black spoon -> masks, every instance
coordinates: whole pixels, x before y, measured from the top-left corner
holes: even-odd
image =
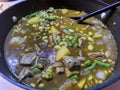
[[[98,10],[90,13],[86,15],[82,16],[74,17],[69,17],[75,20],[79,23],[81,23],[85,20],[91,17],[99,14],[103,12],[108,10],[113,9],[118,6],[120,5],[120,1],[116,2],[112,4]]]

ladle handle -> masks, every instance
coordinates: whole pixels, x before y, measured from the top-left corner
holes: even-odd
[[[78,23],[88,18],[99,14],[103,12],[114,8],[120,5],[120,1],[116,2],[112,4],[98,10],[93,12],[81,17],[78,19]]]

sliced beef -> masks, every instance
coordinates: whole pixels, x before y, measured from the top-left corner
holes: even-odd
[[[78,59],[71,56],[64,56],[63,58],[63,62],[66,67],[68,67],[68,69],[73,70],[79,70],[80,68],[80,60],[78,60]]]
[[[50,60],[46,58],[39,58],[38,63],[41,63],[44,68],[47,68],[50,64]]]
[[[103,55],[99,52],[90,52],[92,53],[88,53],[88,55],[89,57],[102,60],[105,59],[105,56]]]
[[[28,53],[23,56],[20,60],[20,64],[27,65],[31,65],[35,59],[36,57],[36,53],[32,52],[34,53]]]
[[[33,76],[33,72],[28,68],[27,67],[23,68],[23,69],[20,73],[18,77],[19,81],[23,80],[24,78],[31,77]]]

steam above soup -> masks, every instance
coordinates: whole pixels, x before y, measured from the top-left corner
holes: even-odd
[[[108,31],[106,26],[103,25],[100,21],[95,18],[90,18],[85,21],[85,22],[89,24],[78,24],[74,20],[69,18],[69,17],[74,16],[81,16],[86,14],[85,12],[75,11],[76,10],[62,9],[55,9],[51,7],[47,10],[41,10],[22,18],[11,30],[6,40],[5,49],[5,55],[7,63],[11,71],[19,80],[20,81],[25,84],[35,88],[42,88],[42,90],[79,90],[95,86],[100,84],[104,82],[112,72],[114,69],[115,64],[117,59],[117,49],[115,41],[110,31]]]

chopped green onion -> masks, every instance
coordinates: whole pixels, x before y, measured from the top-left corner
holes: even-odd
[[[110,64],[102,62],[98,60],[95,60],[96,64],[97,64],[104,67],[110,67]]]
[[[40,13],[40,17],[43,18],[47,17],[48,16],[47,12],[43,11],[41,12]]]
[[[72,45],[72,43],[69,38],[66,38],[65,40],[67,44],[67,45],[71,47]]]
[[[46,17],[45,19],[50,21],[54,21],[58,18],[51,16],[50,17]]]
[[[38,12],[34,12],[36,13],[33,13],[29,16],[31,17],[35,17],[36,16]]]
[[[91,45],[88,45],[88,50],[92,50],[91,51],[95,48]]]
[[[60,42],[59,45],[62,46],[67,46],[67,43],[65,42]]]
[[[59,44],[61,41],[61,36],[57,35],[56,40]]]
[[[47,36],[43,36],[42,39],[43,40],[47,39],[49,37]]]
[[[37,67],[40,69],[44,68],[42,67],[44,66],[40,63],[38,63]]]
[[[46,72],[46,73],[42,75],[42,77],[49,80],[53,78],[53,77],[52,73],[50,73]]]
[[[66,34],[70,35],[72,33],[67,29],[63,29],[63,32]]]
[[[90,66],[92,64],[91,60],[87,60],[86,62],[85,60],[85,66]]]
[[[69,29],[68,28],[69,32],[73,33],[75,31],[73,29]]]
[[[35,35],[34,38],[34,40],[38,40],[40,37],[40,35]]]
[[[92,32],[88,32],[88,35],[93,35],[93,33]]]
[[[78,48],[79,47],[78,43],[75,43],[74,46],[74,48]]]
[[[70,78],[72,80],[76,80],[80,78],[76,75],[74,75]]]
[[[95,69],[96,65],[94,62],[92,65],[82,70],[82,72],[87,72],[92,70]]]
[[[42,71],[38,68],[33,68],[32,71],[36,74],[40,73]]]
[[[79,36],[77,35],[76,34],[72,40],[72,43],[75,44],[78,40]]]
[[[88,39],[89,41],[94,42],[94,39],[92,37],[88,37]]]

